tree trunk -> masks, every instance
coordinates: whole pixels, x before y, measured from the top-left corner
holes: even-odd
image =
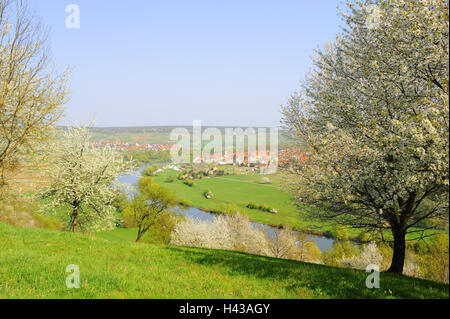
[[[146,230],[139,230],[138,233],[137,240],[136,238],[136,243],[140,241],[141,237],[144,235],[145,231]]]
[[[394,228],[392,231],[394,239],[394,244],[393,255],[391,265],[387,272],[395,273],[398,274],[402,274],[403,272],[405,258],[406,248],[406,231]]]
[[[72,230],[75,234],[77,232],[78,224],[78,206],[75,206],[73,209],[73,223]]]

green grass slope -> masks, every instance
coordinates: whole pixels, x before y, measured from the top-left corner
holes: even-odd
[[[449,294],[448,285],[388,274],[381,274],[381,289],[365,289],[365,272],[249,255],[233,252],[140,244],[136,244],[129,240],[131,234],[115,231],[110,235],[104,234],[92,236],[44,230],[26,229],[0,223],[0,298],[387,298],[448,298]],[[65,285],[66,275],[65,271],[68,264],[76,264],[80,266],[81,289],[67,289]]]

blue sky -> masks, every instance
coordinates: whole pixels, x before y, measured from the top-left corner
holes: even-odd
[[[202,120],[204,125],[231,126],[278,126],[281,116],[278,108],[298,86],[305,73],[310,69],[313,50],[330,41],[339,30],[340,20],[337,7],[341,2],[336,0],[278,0],[176,1],[131,0],[127,1],[87,0],[30,0],[31,7],[51,29],[52,54],[57,64],[61,69],[68,65],[75,67],[71,82],[72,99],[67,105],[66,117],[61,124],[88,121],[95,116],[97,126],[191,125],[194,119]],[[65,25],[67,4],[79,5],[81,29],[67,29]]]

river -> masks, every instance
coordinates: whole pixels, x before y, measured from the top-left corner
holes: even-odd
[[[212,220],[215,218],[215,214],[203,211],[197,208],[193,207],[181,208],[179,207],[175,210],[179,213],[187,217],[195,218],[201,220]],[[336,239],[309,234],[307,236],[307,240],[314,241],[322,252],[332,247],[335,240]],[[127,184],[131,186],[135,185],[138,181],[141,173],[146,166],[140,168],[136,174],[126,174],[119,177],[118,180],[120,183]],[[267,229],[269,235],[273,236],[275,229],[274,227],[268,225],[251,222],[255,226],[261,226]],[[132,196],[132,190],[129,190],[130,194],[128,195]]]

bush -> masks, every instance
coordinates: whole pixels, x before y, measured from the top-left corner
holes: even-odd
[[[246,207],[250,209],[258,209],[259,206],[256,204],[252,202],[253,203],[249,203]]]
[[[264,176],[261,180],[261,183],[264,184],[270,184],[271,182],[271,180],[269,178],[265,177]]]
[[[265,230],[261,227],[254,227],[248,219],[240,214],[238,213],[233,215],[226,218],[227,224],[230,232],[233,250],[244,252],[252,254],[263,255],[268,256],[270,253],[266,244],[267,240],[267,235]]]
[[[303,261],[313,263],[323,263],[322,259],[323,259],[322,253],[320,249],[316,243],[307,239],[307,236],[304,236],[304,234],[300,234],[299,236],[299,240],[297,242],[298,248],[296,254],[297,254],[295,259],[301,261]]]
[[[392,249],[384,244],[377,245],[374,241],[361,247],[359,253],[350,257],[343,256],[339,262],[339,266],[356,269],[365,270],[369,264],[378,265],[380,271],[384,271],[388,269],[392,255]],[[403,274],[407,276],[420,278],[424,278],[421,268],[418,263],[412,262],[410,256],[406,257],[404,267]]]
[[[45,212],[44,208],[39,201],[35,201],[34,199],[19,195],[4,194],[0,194],[6,197],[0,197],[0,221],[8,224],[28,228],[40,228],[56,230],[62,230],[64,227],[63,223],[57,218],[55,216],[49,215]]]
[[[181,222],[182,218],[174,213],[168,212],[164,212],[157,220],[157,222],[152,225],[149,229],[147,233],[142,240],[144,242],[156,244],[170,244],[171,236],[175,228],[177,223]]]
[[[425,279],[447,283],[449,283],[449,241],[447,236],[441,234],[436,236],[429,242],[419,247],[419,249],[416,260],[417,264],[420,268],[422,277]]]
[[[374,234],[367,232],[361,232],[358,236],[358,240],[363,243],[367,243],[372,241],[376,238],[374,238]]]
[[[212,221],[203,221],[196,219],[189,219],[176,225],[175,229],[172,235],[171,244],[182,246],[187,246],[205,248],[233,250],[249,253],[279,258],[302,260],[319,263],[321,262],[321,255],[320,251],[315,243],[300,240],[295,232],[290,229],[275,230],[275,236],[271,237],[265,228],[261,227],[254,227],[250,221],[238,213],[231,216],[225,216],[221,215],[217,217]]]
[[[265,204],[259,205],[252,202],[253,203],[249,203],[246,207],[250,209],[255,209],[267,212],[274,213],[274,214],[278,213],[278,211],[277,209],[272,207]]]
[[[155,176],[157,171],[161,168],[156,164],[151,165],[153,166],[149,166],[142,172],[142,176]]]
[[[233,203],[229,204],[221,204],[219,208],[219,209],[215,212],[220,213],[227,215],[235,215],[233,214],[239,213],[239,209],[237,205]]]
[[[185,179],[183,183],[188,186],[191,187],[193,187],[195,185],[193,181],[190,179]]]
[[[340,261],[344,258],[350,258],[358,254],[358,248],[353,244],[347,241],[341,242],[335,241],[332,247],[326,250],[323,255],[323,260],[325,264],[333,266],[341,266]]]
[[[218,249],[226,249],[231,250],[233,246],[229,229],[225,217],[219,216],[213,220],[215,221],[201,221],[197,219],[193,219],[189,218],[185,221],[177,224],[172,234],[170,243],[174,245],[183,246],[187,246],[203,248]]]
[[[112,206],[118,211],[122,213],[129,203],[128,195],[123,191],[118,191],[115,196],[112,202]]]
[[[378,251],[376,242],[372,242],[366,245],[365,244],[361,254],[350,256],[352,257],[343,256],[339,263],[343,266],[347,268],[351,268],[365,270],[367,266],[372,264],[377,265],[381,268],[383,260],[382,254]]]
[[[333,229],[331,232],[332,237],[337,238],[335,239],[346,240],[349,238],[349,233],[347,229],[342,227],[338,227],[340,228]]]
[[[168,176],[165,180],[166,183],[173,183],[175,179],[174,178],[173,176]]]
[[[183,180],[184,178],[184,172],[181,172],[177,174],[177,179],[179,180]]]

